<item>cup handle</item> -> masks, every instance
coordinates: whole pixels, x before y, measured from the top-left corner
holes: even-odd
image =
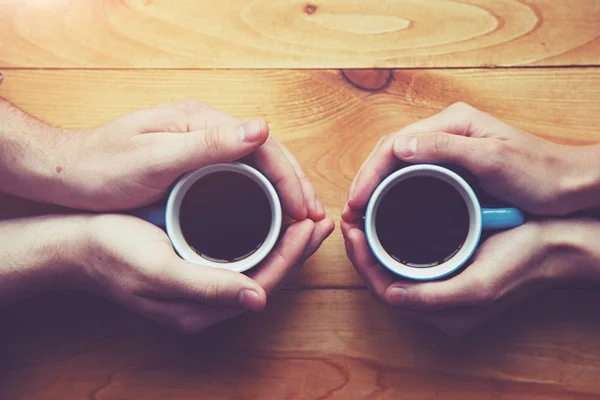
[[[516,227],[524,224],[525,218],[524,212],[516,208],[482,208],[482,227],[484,230],[501,229],[507,229]]]
[[[142,207],[131,211],[130,214],[151,223],[152,224],[164,228],[166,227],[166,211],[165,206],[160,206],[152,205],[150,206]]]

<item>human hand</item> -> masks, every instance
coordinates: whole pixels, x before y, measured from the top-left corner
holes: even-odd
[[[431,117],[417,122],[385,137],[381,140],[361,168],[352,185],[347,206],[343,214],[345,220],[355,222],[362,217],[370,196],[381,181],[403,163],[453,164],[465,168],[475,175],[483,189],[490,194],[533,214],[544,215],[562,215],[597,205],[600,192],[600,163],[598,159],[598,146],[576,147],[552,143],[510,126],[466,104],[458,103]],[[596,196],[588,193],[593,186]]]
[[[273,182],[281,198],[284,211],[294,219],[301,220],[308,217],[317,222],[325,217],[325,211],[310,183],[303,173],[298,163],[285,147],[269,134],[266,122],[260,118],[243,122],[194,99],[180,102],[165,104],[132,113],[95,129],[77,130],[63,130],[50,127],[34,119],[15,107],[0,102],[0,110],[8,116],[8,131],[0,136],[6,144],[5,148],[14,147],[19,151],[9,151],[5,158],[0,152],[0,174],[3,178],[0,189],[19,196],[73,208],[100,211],[129,209],[148,204],[160,198],[181,174],[214,163],[233,161],[242,158],[254,165]]]
[[[105,214],[89,217],[87,228],[85,251],[79,256],[80,268],[73,268],[69,279],[71,286],[101,295],[153,320],[188,333],[197,333],[218,322],[235,316],[245,311],[261,311],[265,305],[267,295],[282,285],[286,278],[314,253],[333,228],[333,221],[328,217],[316,223],[308,219],[294,223],[288,228],[275,249],[261,265],[250,272],[249,276],[227,270],[201,266],[184,261],[176,255],[166,234],[160,229],[146,222],[131,216]]]
[[[600,232],[600,222],[594,220],[575,219],[540,222],[531,221],[520,227],[495,234],[482,243],[474,255],[471,264],[458,274],[446,280],[427,282],[408,281],[394,275],[378,263],[370,251],[364,234],[355,223],[342,222],[342,229],[346,242],[347,253],[357,272],[375,296],[404,314],[426,322],[453,336],[458,336],[470,330],[498,312],[525,297],[567,281],[598,279],[598,251],[589,251],[597,247],[594,243]]]

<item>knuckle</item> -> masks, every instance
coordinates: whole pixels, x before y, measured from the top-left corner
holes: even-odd
[[[218,153],[221,148],[221,141],[220,132],[218,127],[209,127],[202,136],[203,140],[202,144],[205,150],[209,153]]]
[[[442,133],[436,133],[433,138],[433,149],[435,153],[439,155],[446,154],[449,148],[450,144],[450,135]]]
[[[196,112],[200,109],[206,107],[206,104],[198,100],[194,99],[185,99],[176,104],[185,112]]]
[[[511,157],[512,151],[510,145],[503,141],[494,139],[494,141],[486,143],[484,153],[486,162],[481,165],[481,172],[488,177],[495,177],[503,173],[507,162],[507,158]]]
[[[184,121],[194,121],[201,120],[203,115],[204,115],[209,107],[208,105],[204,103],[194,99],[187,99],[177,102],[175,106],[178,112],[177,112]],[[190,131],[190,123],[188,122],[188,131]]]
[[[477,109],[470,105],[464,102],[457,102],[448,107],[448,111],[450,111],[453,113],[466,117],[472,116],[480,111],[477,110]]]
[[[206,303],[212,304],[217,302],[220,298],[222,294],[222,288],[221,283],[217,280],[209,280],[204,286],[200,294],[201,300]]]

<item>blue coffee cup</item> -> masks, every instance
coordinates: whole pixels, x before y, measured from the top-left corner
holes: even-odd
[[[481,207],[479,200],[473,189],[462,176],[451,170],[440,166],[428,164],[419,164],[403,168],[391,174],[378,186],[371,197],[367,207],[365,218],[365,233],[370,248],[374,255],[382,265],[392,272],[403,277],[416,280],[433,280],[442,278],[455,272],[465,265],[473,255],[480,242],[481,235],[483,230],[509,229],[522,225],[525,221],[524,213],[519,209],[510,207],[496,208],[485,208]],[[388,191],[401,181],[416,177],[431,177],[439,179],[449,184],[461,195],[467,207],[469,216],[469,229],[465,240],[458,252],[444,262],[434,266],[420,267],[405,264],[399,261],[386,252],[380,241],[377,233],[376,216],[381,201]]]

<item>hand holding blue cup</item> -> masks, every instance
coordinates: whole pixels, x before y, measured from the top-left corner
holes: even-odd
[[[510,229],[523,224],[525,220],[523,212],[516,208],[483,208],[474,190],[463,177],[451,170],[440,166],[428,164],[419,164],[403,168],[393,173],[380,183],[371,197],[367,207],[365,218],[365,233],[370,249],[381,264],[392,272],[403,277],[416,280],[430,280],[439,279],[456,272],[467,263],[478,247],[483,230],[500,229]]]

